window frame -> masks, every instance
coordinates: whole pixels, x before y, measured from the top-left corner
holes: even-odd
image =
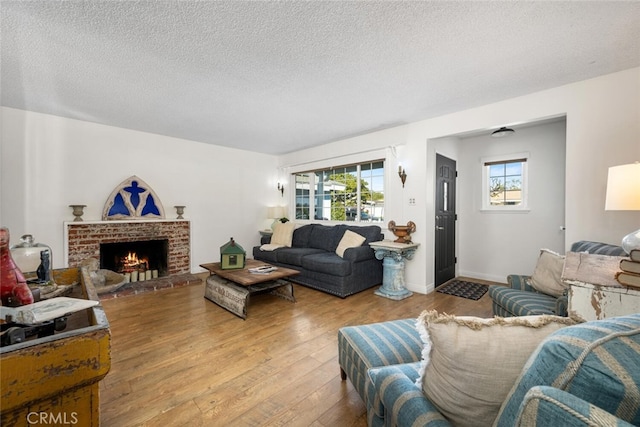
[[[375,158],[370,160],[364,160],[357,162],[352,162],[307,170],[296,171],[291,173],[290,178],[293,199],[292,204],[292,216],[298,222],[315,222],[319,221],[325,223],[365,223],[380,224],[384,223],[385,208],[383,203],[380,219],[376,220],[375,209],[371,214],[370,219],[362,219],[362,214],[370,207],[361,201],[361,189],[360,180],[368,178],[363,176],[363,172],[371,171],[371,168],[363,170],[363,166],[370,166],[380,163],[382,169],[381,174],[373,176],[382,179],[382,190],[371,189],[372,183],[369,183],[369,193],[382,193],[383,199],[386,192],[386,166],[387,160],[384,158]],[[318,173],[323,174],[329,172],[337,172],[339,175],[341,169],[355,168],[357,183],[355,196],[356,204],[356,211],[354,220],[343,219],[325,219],[323,214],[321,219],[316,219],[317,205],[318,195],[316,194],[317,180]],[[300,207],[298,207],[298,192],[297,183],[306,181],[308,183],[303,196],[308,205],[302,205],[304,210],[308,213],[308,218],[297,218]],[[301,175],[306,177],[306,180],[297,180]],[[345,212],[351,209],[345,206]]]
[[[522,153],[516,153],[486,157],[481,158],[482,176],[481,187],[482,185],[481,195],[482,193],[481,211],[488,212],[527,212],[530,210],[529,205],[529,195],[528,186],[530,178],[528,170],[529,166],[530,156],[527,151]],[[521,163],[522,167],[521,176],[522,180],[521,187],[521,203],[517,205],[492,205],[490,193],[490,167],[497,164],[507,164],[510,163]]]

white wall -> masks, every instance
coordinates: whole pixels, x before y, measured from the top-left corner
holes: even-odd
[[[514,135],[500,139],[492,138],[489,133],[461,140],[458,167],[458,238],[457,247],[459,275],[503,282],[509,273],[529,274],[533,272],[540,248],[546,248],[562,253],[565,249],[564,232],[559,229],[564,226],[565,174],[565,120],[554,123],[518,128]],[[482,211],[482,157],[516,154],[528,152],[528,209],[524,211]]]
[[[621,72],[455,113],[284,155],[279,158],[215,146],[6,108],[2,108],[0,223],[11,228],[13,239],[30,232],[36,240],[53,246],[55,268],[62,258],[54,253],[62,250],[62,223],[72,219],[69,203],[87,204],[85,219],[99,219],[106,199],[115,186],[134,173],[148,183],[161,198],[167,212],[176,204],[187,205],[185,216],[193,221],[192,268],[199,272],[198,264],[218,259],[218,247],[232,236],[248,250],[258,240],[257,230],[264,225],[264,206],[283,202],[274,187],[294,166],[331,158],[338,165],[342,159],[354,159],[376,150],[385,150],[387,157],[386,219],[401,224],[412,219],[418,226],[413,240],[421,244],[415,258],[407,264],[406,283],[411,290],[424,293],[433,289],[434,173],[436,143],[430,140],[473,131],[561,116],[567,116],[565,206],[566,244],[583,239],[615,243],[640,224],[640,212],[604,212],[607,167],[640,160],[640,67]],[[398,163],[402,163],[409,175],[404,189],[396,173]],[[390,154],[389,146],[397,146],[397,158]],[[416,198],[415,206],[408,205],[409,198]],[[283,200],[289,200],[288,189]]]
[[[167,218],[176,218],[175,205],[186,205],[184,218],[191,220],[192,236],[192,272],[204,271],[198,264],[219,260],[219,247],[232,237],[248,251],[259,242],[258,230],[263,228],[267,205],[281,203],[281,197],[276,188],[276,157],[108,126],[8,108],[2,108],[2,156],[0,206],[0,222],[11,230],[11,244],[17,243],[21,235],[28,233],[33,235],[36,241],[49,244],[54,252],[54,268],[63,268],[63,223],[74,219],[68,204],[86,204],[84,220],[100,220],[105,202],[114,188],[126,178],[136,174],[158,194]]]
[[[563,116],[567,117],[566,133],[565,232],[565,250],[573,241],[585,239],[618,244],[623,236],[637,228],[640,221],[640,212],[604,212],[604,204],[607,170],[611,166],[629,163],[640,159],[640,67],[528,95],[333,143],[281,156],[281,166],[310,162],[321,157],[347,156],[353,153],[399,145],[398,159],[387,156],[389,174],[385,191],[386,205],[386,220],[394,219],[398,224],[411,220],[418,224],[413,240],[421,245],[414,259],[407,263],[406,283],[412,291],[427,292],[433,290],[434,262],[433,240],[434,226],[434,190],[435,144],[430,140],[505,125],[512,125]],[[395,173],[398,161],[406,167],[408,177],[404,190]],[[416,198],[416,206],[409,206],[408,198]],[[514,228],[506,231],[517,235],[521,230]]]

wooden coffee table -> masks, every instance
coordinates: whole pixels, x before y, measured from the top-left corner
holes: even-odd
[[[248,258],[244,269],[222,270],[219,262],[199,265],[212,273],[206,281],[205,292],[205,298],[246,320],[247,315],[247,308],[251,294],[264,293],[269,293],[288,300],[295,302],[292,283],[284,279],[300,273],[296,270],[279,267],[275,271],[265,274],[258,274],[250,273],[248,269],[270,264]]]

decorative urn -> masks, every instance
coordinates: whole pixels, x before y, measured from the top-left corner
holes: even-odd
[[[399,243],[403,243],[408,244],[412,243],[410,234],[416,231],[416,226],[414,222],[408,221],[407,226],[402,226],[396,225],[395,221],[391,220],[388,224],[388,229],[394,233],[397,238],[394,242]]]

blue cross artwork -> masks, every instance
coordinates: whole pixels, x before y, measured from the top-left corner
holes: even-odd
[[[103,220],[114,219],[149,219],[164,218],[164,210],[156,194],[146,183],[136,176],[133,176],[122,182],[112,193],[106,203],[103,215]]]

